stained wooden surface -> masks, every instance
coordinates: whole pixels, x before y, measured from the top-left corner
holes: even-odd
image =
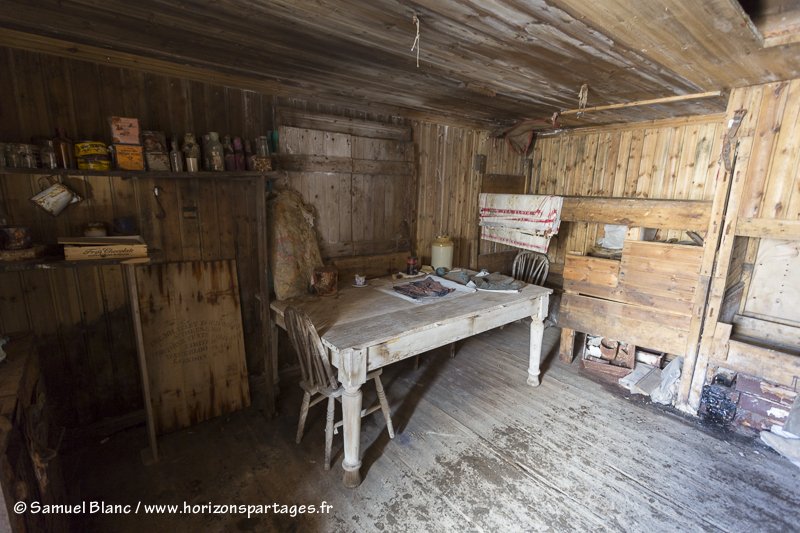
[[[86,222],[103,221],[110,225],[115,217],[131,216],[150,249],[160,250],[163,259],[173,261],[248,258],[237,262],[248,367],[255,374],[265,372],[262,338],[269,334],[261,328],[259,293],[263,293],[257,265],[258,232],[257,199],[264,187],[259,177],[229,180],[222,174],[213,179],[170,179],[164,176],[130,179],[76,171],[62,180],[86,199],[53,218],[28,201],[41,188],[46,176],[21,173],[17,170],[0,176],[1,207],[9,224],[30,226],[35,242],[55,243],[58,236],[82,235]],[[56,126],[64,127],[71,138],[107,139],[108,115],[137,116],[142,127],[172,132],[219,130],[254,136],[272,129],[272,96],[191,81],[4,48],[0,50],[0,61],[13,76],[0,79],[0,95],[6,103],[0,123],[0,141],[21,142],[37,135],[52,135]],[[47,347],[41,368],[54,400],[55,419],[62,425],[74,427],[141,409],[141,395],[127,292],[121,269],[114,265],[83,267],[77,270],[39,271],[0,274],[0,328],[4,331],[33,330]],[[165,218],[160,218],[152,190],[160,186]]]
[[[86,530],[140,531],[146,529],[229,530],[246,525],[257,530],[352,531],[441,531],[576,530],[667,531],[676,529],[744,531],[792,531],[798,517],[800,470],[756,441],[738,439],[626,397],[580,373],[578,363],[568,366],[550,359],[540,387],[531,389],[517,371],[526,361],[528,325],[515,324],[464,341],[453,360],[444,349],[424,357],[419,371],[409,362],[387,368],[382,376],[398,435],[390,442],[380,415],[363,421],[365,480],[355,492],[342,492],[338,468],[326,473],[321,465],[325,410],[311,411],[303,444],[294,444],[301,389],[286,388],[279,418],[269,422],[252,409],[161,438],[163,452],[173,460],[151,467],[142,467],[135,444],[143,439],[141,428],[119,434],[74,460],[76,472],[80,472],[84,498],[173,504],[174,493],[192,490],[198,502],[331,503],[331,513],[291,516],[272,513],[243,521],[242,515],[90,515]],[[554,327],[545,331],[545,353],[554,354],[560,332]],[[334,436],[333,460],[341,461],[341,436]],[[94,468],[81,470],[87,460]]]
[[[398,140],[380,138],[389,127],[374,123],[372,132],[368,123],[361,123],[359,129],[346,128],[342,133],[336,125],[328,126],[333,131],[287,126],[279,127],[281,165],[287,170],[289,186],[301,193],[305,202],[314,206],[316,212],[315,225],[323,258],[332,258],[409,251],[414,179],[414,149],[411,143]],[[290,118],[303,118],[296,111]],[[316,124],[308,120],[295,122]],[[400,132],[404,128],[394,127]]]
[[[136,274],[141,312],[142,330],[150,384],[150,391],[157,431],[163,434],[193,425],[213,417],[233,412],[249,405],[250,398],[242,330],[241,306],[235,261],[201,261],[169,263],[140,267]]]
[[[400,114],[416,113],[421,117],[462,117],[485,122],[548,117],[556,110],[576,108],[579,87],[588,81],[590,106],[744,86],[800,75],[796,44],[765,48],[759,34],[737,3],[727,0],[710,0],[695,10],[679,0],[669,0],[658,4],[611,2],[589,5],[579,0],[537,1],[522,4],[506,0],[489,5],[476,1],[426,1],[408,5],[388,0],[366,3],[355,1],[292,2],[284,0],[262,4],[231,0],[208,6],[174,4],[152,0],[135,4],[116,0],[101,4],[84,0],[36,3],[11,2],[0,18],[2,26],[61,39],[61,45],[17,37],[9,40],[17,46],[48,47],[66,55],[94,55],[98,61],[117,61],[125,53],[140,55],[143,68],[158,60],[199,77],[201,70],[240,85],[256,85],[271,93],[356,102]],[[631,109],[615,113],[585,114],[577,123],[608,122],[696,114],[723,110],[725,98]],[[415,37],[413,15],[420,17],[420,67],[410,49]]]

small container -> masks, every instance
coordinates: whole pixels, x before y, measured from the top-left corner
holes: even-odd
[[[415,256],[411,256],[407,258],[407,263],[406,274],[411,275],[415,275],[419,273],[418,258]]]
[[[88,222],[85,227],[83,233],[85,237],[92,237],[94,238],[107,236],[107,228],[105,222]]]
[[[58,166],[54,145],[52,140],[44,140],[39,148],[41,168],[50,169],[56,169]]]
[[[110,116],[109,123],[112,140],[112,144],[128,144],[135,145],[140,143],[140,133],[139,122],[137,118]]]
[[[212,171],[225,171],[225,166],[224,151],[217,132],[209,132],[208,135],[209,140],[208,141],[207,158],[208,164],[207,170]]]
[[[443,267],[451,271],[452,267],[454,243],[447,235],[440,235],[432,242],[431,266],[435,269]]]
[[[142,146],[136,145],[124,145],[118,144],[112,146],[116,169],[127,170],[144,170],[144,158]]]
[[[246,170],[246,160],[244,148],[243,143],[241,137],[233,137],[233,146],[235,161],[235,170],[240,171]]]
[[[226,171],[232,171],[236,170],[236,159],[230,135],[225,135],[222,142],[223,147],[224,161],[224,166]]]
[[[186,170],[189,172],[196,172],[199,170],[200,148],[195,139],[194,134],[190,133],[185,133],[182,149],[184,155],[186,166]]]
[[[110,161],[108,153],[108,149],[105,143],[96,141],[83,141],[75,144],[75,157],[77,161],[79,170],[90,170],[105,171],[110,170]]]
[[[54,148],[56,155],[58,168],[67,169],[75,168],[75,164],[73,144],[71,140],[67,138],[64,132],[61,128],[56,128],[56,136],[53,140]]]
[[[171,140],[170,163],[171,170],[174,172],[183,172],[184,169],[183,156],[181,152],[178,147],[177,137],[173,137]]]

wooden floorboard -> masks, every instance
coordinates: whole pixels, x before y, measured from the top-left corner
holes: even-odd
[[[86,531],[140,531],[144,527],[175,531],[649,531],[790,531],[800,523],[800,470],[755,441],[700,426],[697,422],[628,396],[581,373],[578,364],[566,365],[557,359],[558,329],[545,330],[545,347],[549,354],[540,388],[526,385],[528,325],[522,321],[460,342],[455,360],[443,349],[424,355],[416,371],[409,360],[386,369],[383,378],[398,436],[390,441],[379,412],[363,421],[362,436],[365,482],[354,491],[341,488],[342,435],[334,437],[334,469],[323,471],[324,407],[312,408],[302,444],[293,444],[300,389],[284,383],[279,418],[267,420],[254,408],[161,437],[163,459],[158,465],[143,467],[137,453],[146,441],[143,427],[127,431],[67,456],[74,482],[73,500],[102,500],[113,503],[220,504],[332,504],[333,510],[327,515],[256,514],[96,515],[84,518],[77,526]],[[375,398],[371,385],[365,386],[365,404]]]

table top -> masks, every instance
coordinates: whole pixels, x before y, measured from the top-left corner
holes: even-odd
[[[326,345],[335,349],[353,348],[357,349],[375,345],[419,329],[429,328],[433,324],[442,324],[467,318],[478,313],[496,310],[501,311],[503,307],[527,300],[533,300],[552,293],[551,289],[529,284],[517,293],[503,293],[487,291],[479,291],[472,293],[453,293],[429,303],[415,303],[385,292],[395,284],[406,283],[410,280],[393,280],[389,278],[370,279],[366,288],[346,287],[331,297],[306,296],[299,298],[272,302],[271,307],[276,322],[283,327],[283,311],[290,305],[301,307],[308,314]]]

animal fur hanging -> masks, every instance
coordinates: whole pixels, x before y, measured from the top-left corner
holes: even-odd
[[[578,94],[578,107],[579,111],[576,115],[577,117],[581,117],[583,113],[582,110],[586,108],[588,97],[588,93],[589,87],[587,83],[583,83],[581,87]]]

